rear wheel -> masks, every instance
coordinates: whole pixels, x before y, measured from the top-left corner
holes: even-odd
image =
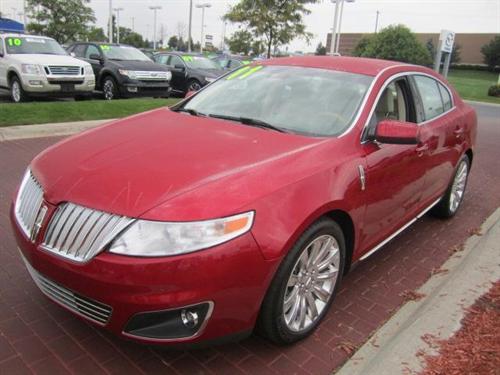
[[[305,338],[315,330],[326,314],[329,307],[340,284],[345,261],[345,241],[341,228],[332,220],[325,218],[315,223],[305,231],[282,262],[268,291],[264,300],[259,317],[257,328],[260,333],[277,344],[289,344]]]
[[[449,218],[455,215],[461,204],[465,193],[470,167],[470,161],[467,155],[464,155],[458,164],[454,175],[450,185],[444,196],[436,206],[431,210],[431,214],[437,217],[445,218]]]
[[[10,88],[11,97],[13,101],[13,102],[17,103],[29,101],[29,97],[23,88],[19,78],[16,76],[14,76],[11,81]]]

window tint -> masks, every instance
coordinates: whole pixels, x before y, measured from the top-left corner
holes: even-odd
[[[80,45],[76,45],[72,50],[71,52],[75,54],[76,57],[84,57],[86,47],[88,46],[81,44]]]
[[[406,108],[407,108],[402,88],[398,81],[392,81],[386,88],[380,98],[375,109],[376,123],[377,123],[384,119],[389,119],[401,121],[408,121],[408,118]]]
[[[175,55],[171,55],[171,57],[169,61],[168,65],[174,67],[176,65],[180,65],[184,66],[183,62],[181,58]]]
[[[94,54],[100,55],[100,52],[98,48],[94,45],[88,45],[85,55],[85,58],[90,59],[90,57],[93,53]]]
[[[451,109],[452,105],[451,97],[449,92],[442,84],[438,83],[439,89],[440,90],[444,106],[444,110],[447,111],[447,110]]]
[[[425,120],[429,120],[443,113],[444,111],[443,104],[440,92],[437,81],[429,77],[417,75],[414,78],[421,97],[423,107],[424,111]]]
[[[167,64],[167,62],[170,56],[168,55],[157,55],[159,56],[155,56],[156,62],[160,63],[161,64]]]

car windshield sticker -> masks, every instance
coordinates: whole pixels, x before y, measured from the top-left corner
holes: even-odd
[[[101,45],[101,49],[104,51],[107,51],[111,49],[112,48],[108,45]]]
[[[182,59],[186,62],[192,62],[194,60],[193,57],[194,56],[190,56],[186,55],[181,57],[183,58]]]
[[[44,44],[45,42],[45,40],[41,38],[25,38],[26,42],[33,43],[39,43]]]
[[[22,44],[22,40],[19,38],[7,38],[7,44],[11,47],[17,46],[16,47],[23,45]]]
[[[258,71],[262,69],[263,67],[264,66],[260,65],[252,68],[245,73],[239,77],[239,79],[243,79]]]
[[[230,80],[235,78],[240,75],[249,70],[250,68],[251,67],[247,66],[240,69],[239,69],[232,73],[228,76],[227,76],[226,80]]]
[[[249,60],[243,60],[242,63],[243,65],[247,65],[251,63],[251,61]]]

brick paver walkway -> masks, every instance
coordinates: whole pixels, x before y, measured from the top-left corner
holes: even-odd
[[[425,217],[350,273],[346,278],[338,296],[325,321],[312,337],[296,345],[288,347],[277,347],[256,336],[239,343],[206,349],[189,351],[176,351],[144,346],[119,339],[78,319],[45,298],[32,282],[20,260],[8,221],[8,210],[13,190],[20,179],[26,166],[34,155],[57,140],[46,138],[0,143],[0,374],[12,374],[33,373],[50,375],[72,373],[97,375],[102,373],[139,374],[143,373],[180,374],[327,374],[342,364],[348,357],[346,351],[351,345],[358,346],[404,302],[403,292],[417,288],[453,253],[452,249],[464,241],[500,203],[500,117],[492,116],[489,108],[490,116],[480,116],[481,125],[477,151],[464,204],[456,218],[447,222]]]

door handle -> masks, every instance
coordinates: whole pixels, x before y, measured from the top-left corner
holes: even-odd
[[[428,149],[429,151],[429,145],[426,143],[418,145],[415,150],[417,153],[418,157],[424,156],[423,155]]]

